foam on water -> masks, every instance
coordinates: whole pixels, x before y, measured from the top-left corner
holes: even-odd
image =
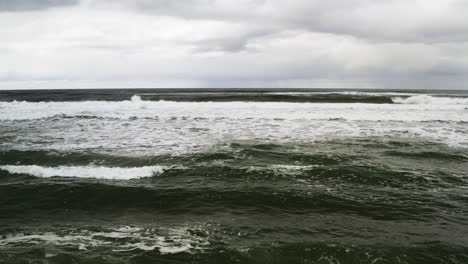
[[[148,166],[132,168],[126,168],[87,166],[70,166],[48,167],[33,165],[16,166],[14,165],[5,165],[0,167],[0,169],[5,170],[11,173],[20,174],[26,174],[38,177],[55,177],[53,176],[64,177],[93,178],[99,179],[122,180],[128,180],[154,176],[162,173],[166,167],[162,166]]]
[[[256,118],[273,119],[271,118],[317,120],[334,119],[380,121],[390,120],[397,121],[429,121],[433,120],[456,121],[468,121],[466,107],[468,107],[468,98],[446,98],[426,96],[416,96],[405,99],[398,98],[394,99],[397,104],[369,104],[347,103],[296,103],[274,102],[182,102],[160,101],[144,101],[138,96],[133,96],[131,100],[117,102],[101,101],[69,102],[0,102],[0,120],[27,120],[57,117],[97,117],[122,119],[141,118],[155,118],[170,119],[179,117],[190,118],[228,118],[235,119]]]
[[[279,175],[291,175],[289,176],[299,175],[305,172],[306,171],[311,170],[317,167],[319,167],[319,165],[294,165],[278,164],[274,164],[276,165],[271,165],[266,167],[258,166],[251,166],[246,168],[247,173],[248,172],[257,171],[272,171],[274,174]]]
[[[218,146],[235,141],[255,139],[266,142],[293,142],[298,143],[357,137],[379,137],[414,138],[438,142],[457,147],[468,147],[468,105],[464,105],[466,98],[419,96],[404,98],[394,98],[395,104],[253,102],[188,102],[146,101],[135,95],[129,100],[116,102],[106,101],[60,102],[0,102],[0,149],[31,150],[57,150],[61,151],[90,150],[109,151],[127,155],[180,155],[217,150]]]
[[[276,119],[271,117],[267,119],[236,119],[230,118],[210,119],[184,118],[180,117],[168,120],[148,119],[124,120],[103,120],[75,118],[71,119],[14,121],[3,121],[0,127],[0,149],[28,151],[34,150],[57,151],[95,151],[128,156],[156,155],[181,155],[222,150],[232,142],[242,141],[255,139],[261,142],[278,143],[304,143],[308,144],[319,141],[353,138],[379,137],[412,139],[433,141],[457,147],[468,147],[468,122],[435,121],[425,122],[412,121],[408,122],[396,121],[352,121],[340,119],[326,120],[286,119]],[[405,115],[411,116],[412,112]]]
[[[109,248],[113,251],[126,251],[137,250],[150,251],[157,250],[163,254],[171,254],[183,252],[192,253],[206,249],[211,244],[206,237],[197,236],[193,230],[197,230],[196,234],[204,232],[200,226],[171,228],[163,230],[157,229],[124,226],[100,232],[94,232],[87,230],[75,230],[66,234],[50,232],[29,234],[18,233],[16,234],[9,234],[0,239],[0,246],[5,247],[14,246],[43,245],[47,244],[52,245],[69,247],[73,247],[80,250],[90,250],[94,248]]]

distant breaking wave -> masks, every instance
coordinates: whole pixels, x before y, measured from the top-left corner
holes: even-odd
[[[183,118],[218,118],[241,119],[248,118],[269,119],[273,118],[290,119],[322,120],[331,119],[360,120],[377,121],[381,120],[404,121],[424,121],[439,120],[460,122],[461,121],[468,121],[466,110],[468,106],[468,98],[446,97],[437,97],[422,95],[407,97],[391,97],[394,103],[384,104],[362,103],[302,103],[280,102],[185,102],[163,101],[144,101],[139,95],[134,95],[131,100],[119,101],[91,101],[69,102],[0,102],[0,120],[29,120],[49,118],[76,117],[82,118],[95,117],[124,119],[139,118],[160,118],[164,119]],[[412,116],[405,115],[409,111],[413,112]]]
[[[393,102],[400,104],[414,104],[419,105],[417,104],[432,105],[464,105],[468,106],[468,98],[438,97],[431,96],[425,95],[416,95],[418,96],[413,96],[406,98],[398,97],[392,98]]]

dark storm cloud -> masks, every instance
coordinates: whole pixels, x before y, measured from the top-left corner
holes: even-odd
[[[79,0],[0,0],[0,12],[23,11],[27,11],[45,9],[54,7],[75,5],[78,4]]]

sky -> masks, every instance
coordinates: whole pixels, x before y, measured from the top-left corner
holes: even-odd
[[[399,89],[468,89],[468,0],[219,0],[0,0],[0,89],[67,88],[232,88],[376,88]]]

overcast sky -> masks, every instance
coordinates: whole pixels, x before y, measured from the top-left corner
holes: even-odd
[[[190,87],[278,87],[345,88],[413,88],[468,89],[468,0],[221,0],[0,0],[0,89],[33,88]]]

